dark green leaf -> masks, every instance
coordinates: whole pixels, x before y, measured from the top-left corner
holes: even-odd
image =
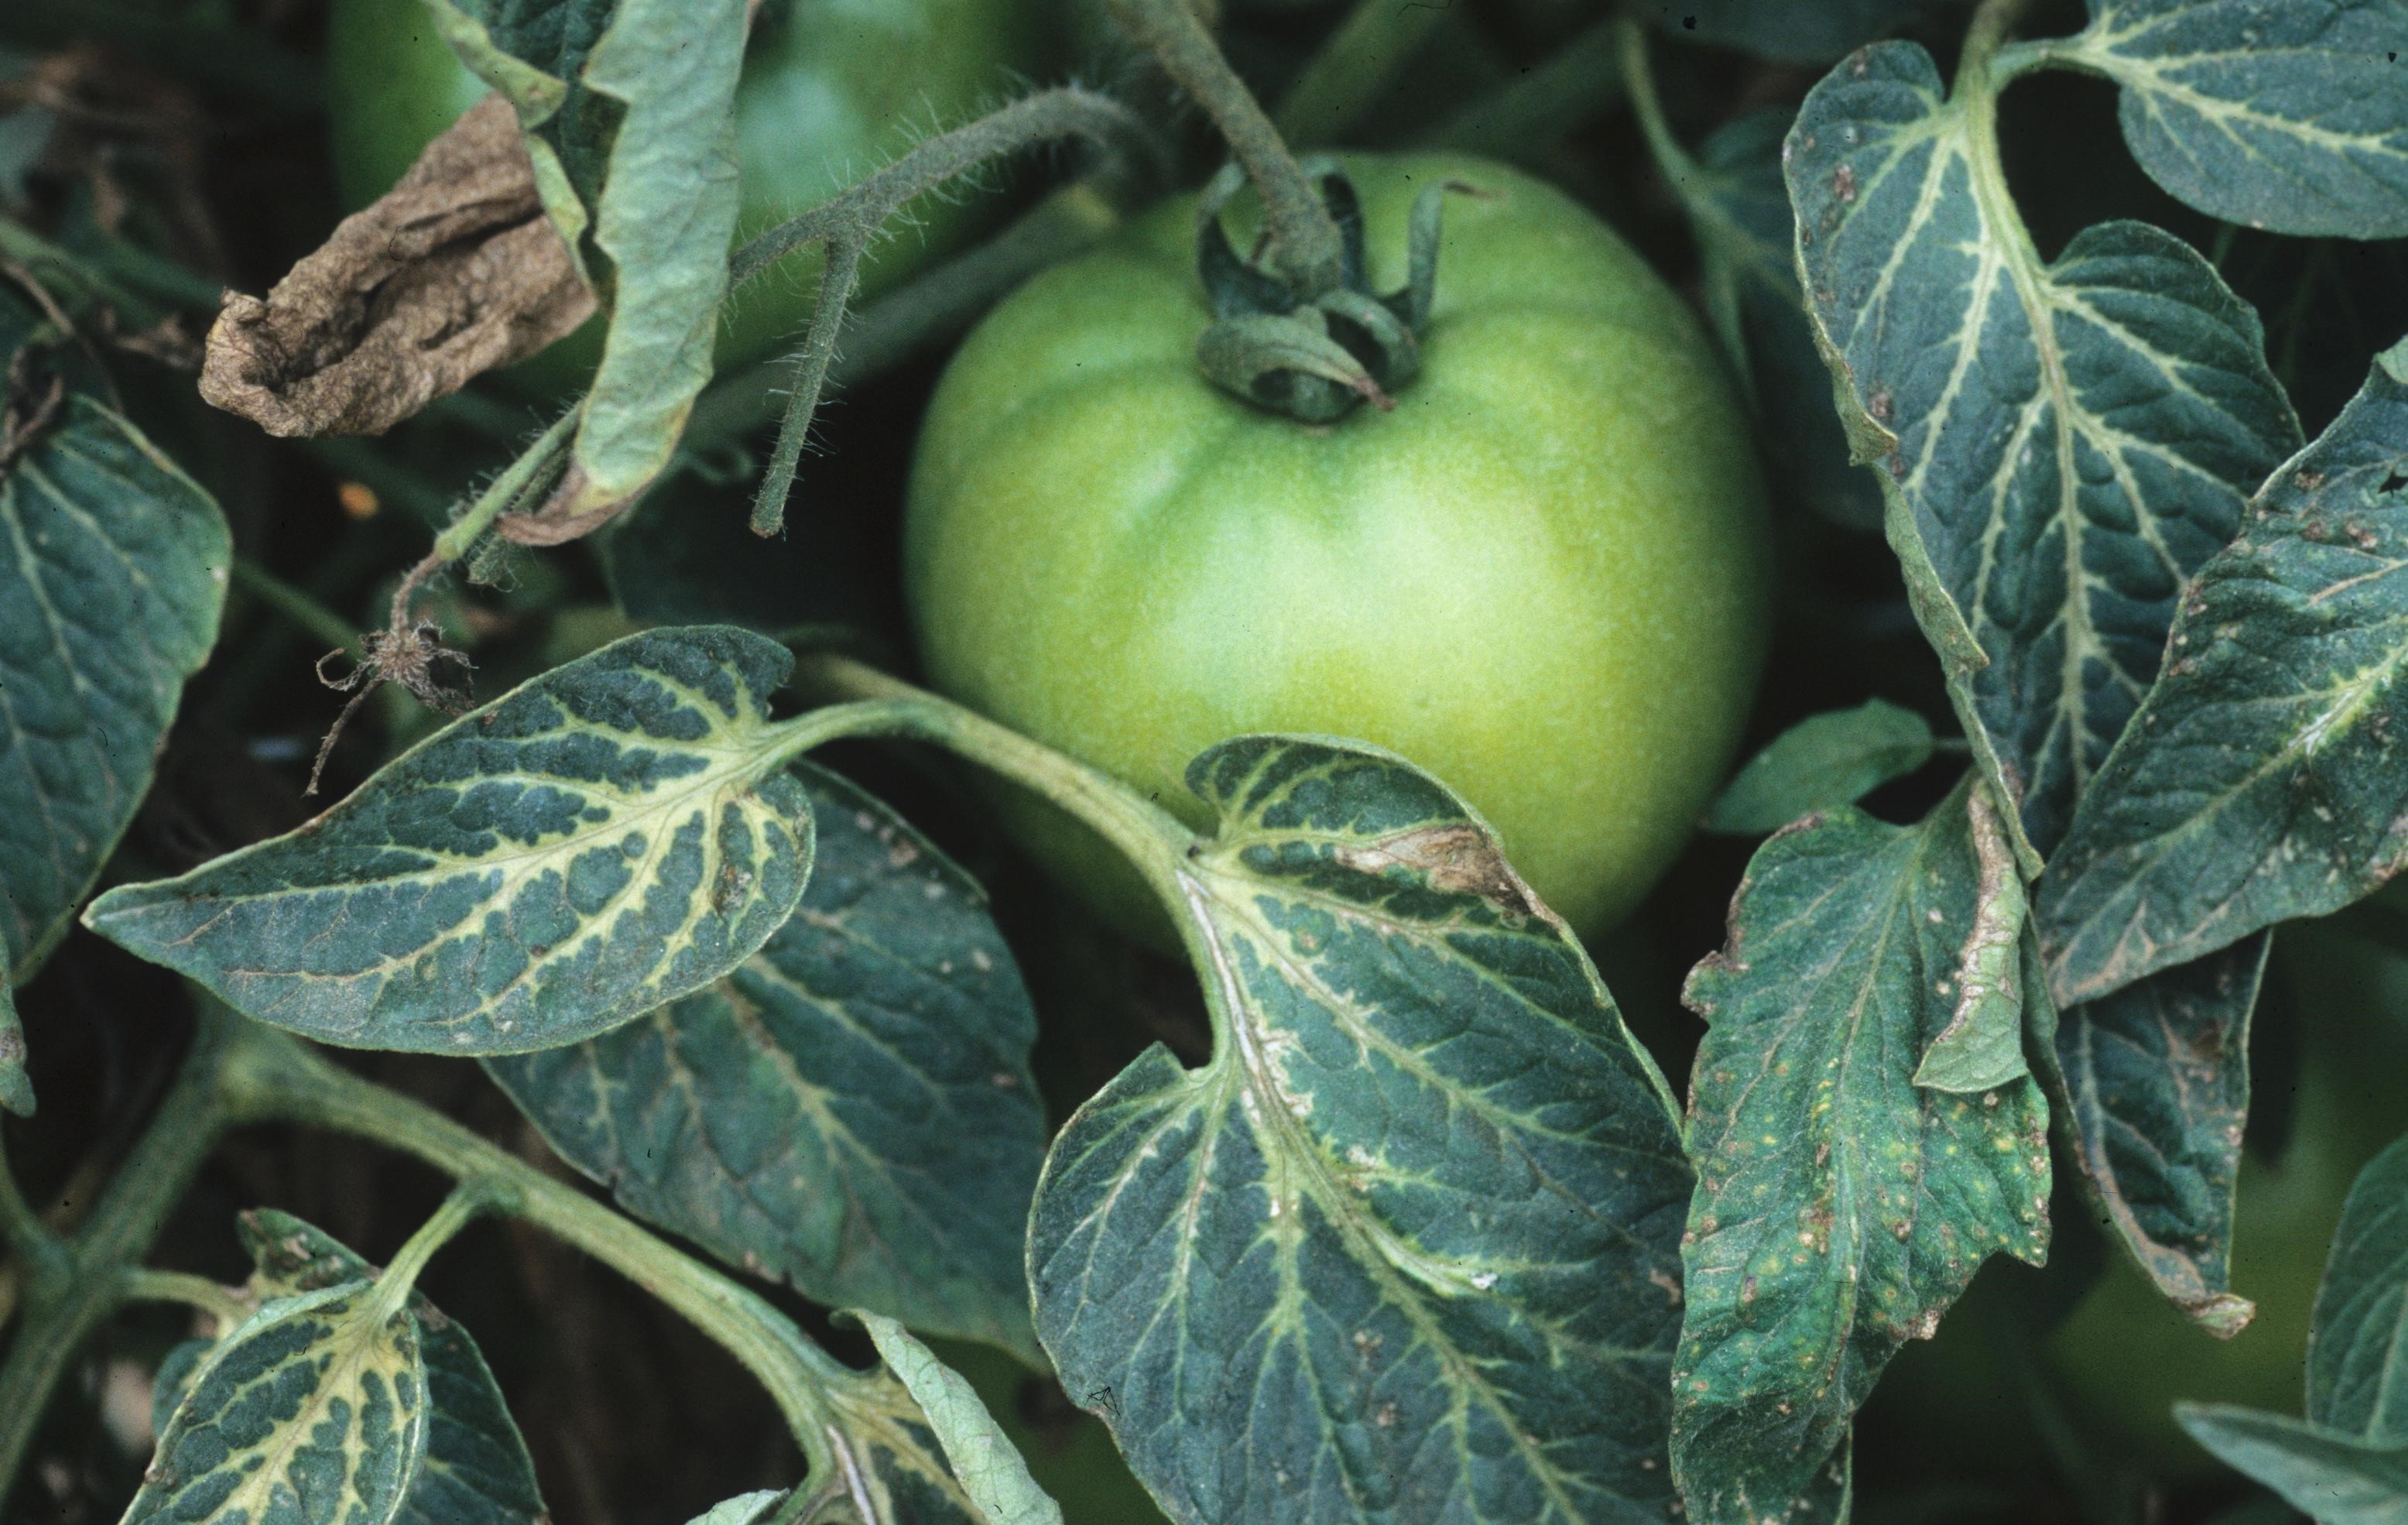
[[[431,0],[437,22],[466,64],[514,101],[547,208],[573,246],[589,230],[604,262],[587,261],[588,275],[609,296],[610,321],[601,362],[578,428],[570,472],[545,512],[554,533],[569,539],[630,503],[667,463],[695,397],[710,374],[711,350],[738,208],[733,105],[748,21],[747,0],[573,0],[533,7],[509,0]]]
[[[150,1411],[152,1433],[163,1436],[204,1363],[218,1345],[218,1340],[204,1337],[182,1341],[170,1349],[154,1373]]]
[[[1741,50],[1764,57],[1790,63],[1825,63],[1892,29],[1929,0],[1649,0],[1643,12],[1674,36]]]
[[[2322,1525],[2408,1525],[2408,1443],[2372,1442],[2285,1416],[2222,1404],[2181,1403],[2175,1409],[2177,1418],[2194,1439],[2223,1460],[2268,1487]]]
[[[816,822],[813,874],[797,912],[761,950],[715,985],[584,1045],[489,1062],[489,1069],[566,1159],[603,1183],[632,1211],[757,1273],[784,1278],[816,1302],[867,1307],[936,1331],[994,1341],[1038,1361],[1022,1260],[1027,1210],[1043,1154],[1046,1124],[1027,1063],[1036,1020],[1014,964],[974,883],[886,807],[825,770],[796,766]]]
[[[726,257],[738,210],[733,103],[749,15],[746,0],[618,0],[612,20],[584,63],[583,81],[624,110],[601,197],[594,207],[595,238],[615,273],[610,326],[574,447],[575,464],[555,502],[561,515],[610,511],[633,499],[668,463],[695,397],[710,378],[719,304],[726,290]]]
[[[1707,829],[1736,834],[1765,834],[1813,812],[1854,803],[1877,787],[1922,769],[1933,754],[1933,734],[1921,715],[1877,698],[1856,709],[1815,715],[1792,727],[1742,767],[1713,804],[1704,823]]]
[[[2109,1224],[2154,1284],[2189,1316],[2214,1330],[2233,1333],[2253,1315],[2253,1304],[2229,1291],[2237,1172],[2249,1097],[2247,1035],[2269,943],[2262,936],[2063,1012],[2054,1046],[2080,1147],[2080,1163]]]
[[[2051,54],[2113,79],[2123,87],[2120,114],[2124,137],[2141,165],[2171,194],[2224,221],[2281,233],[2372,238],[2408,237],[2408,6],[2387,0],[2090,0],[2092,25]]]
[[[2374,1442],[2408,1448],[2408,1137],[2402,1137],[2362,1169],[2346,1200],[2315,1306],[2308,1361],[2305,1412],[2313,1422]]]
[[[1764,425],[1758,437],[1776,487],[1835,523],[1856,529],[1878,529],[1884,513],[1881,488],[1870,470],[1851,463],[1847,438],[1833,406],[1829,374],[1818,352],[1796,273],[1794,222],[1780,153],[1794,113],[1771,108],[1744,115],[1713,133],[1701,146],[1694,165],[1667,166],[1698,240],[1706,308]]]
[[[387,1525],[397,1518],[426,1448],[427,1407],[417,1318],[406,1308],[389,1308],[373,1284],[352,1281],[268,1302],[223,1341],[201,1368],[160,1438],[155,1457],[125,1518],[129,1525],[163,1518],[185,1525],[242,1525],[264,1520],[306,1525]]]
[[[1191,1072],[1156,1045],[1078,1112],[1051,1151],[1032,1221],[1029,1262],[1039,1331],[1072,1399],[1107,1419],[1139,1477],[1183,1525],[1328,1525],[1362,1519],[1554,1525],[1658,1518],[1672,1502],[1665,1463],[1669,1356],[1680,1314],[1676,1235],[1691,1185],[1663,1080],[1631,1039],[1579,945],[1510,870],[1486,829],[1433,779],[1384,753],[1315,741],[1256,737],[1217,746],[1191,764],[1187,780],[1222,823],[1178,865],[1174,879],[1216,1026],[1211,1062]]]
[[[0,471],[0,961],[22,980],[61,937],[144,796],[187,677],[201,668],[215,640],[232,556],[227,528],[214,502],[127,422],[81,396],[70,396],[59,419]]]
[[[767,639],[727,627],[696,627],[633,635],[546,674],[452,724],[380,771],[345,801],[296,831],[208,863],[177,880],[118,887],[87,910],[91,927],[143,957],[187,973],[248,1015],[334,1043],[453,1054],[513,1053],[587,1039],[719,979],[752,955],[792,914],[809,871],[811,820],[802,786],[782,770],[765,700],[792,667],[789,654]]]
[[[1893,42],[1856,54],[1816,85],[1789,137],[1787,165],[1808,294],[1861,456],[1880,464],[1890,501],[1889,539],[1900,556],[1918,619],[1945,663],[1957,709],[1985,773],[2015,806],[2028,874],[2062,834],[2075,799],[2154,680],[2182,582],[2232,536],[2245,495],[2299,445],[2298,424],[2265,365],[2258,322],[2198,254],[2171,236],[2139,223],[2114,223],[2081,232],[2054,265],[2042,265],[2015,211],[1996,153],[1992,98],[1979,90],[1944,99],[1933,61],[1919,46]]]
[[[531,1460],[496,1382],[468,1331],[413,1291],[409,1305],[420,1331],[429,1412],[423,1461],[410,1483],[397,1519],[404,1525],[550,1525]],[[242,1216],[241,1235],[257,1269],[251,1288],[264,1300],[376,1277],[377,1269],[324,1232],[287,1214],[264,1209]]]
[[[36,1098],[26,1068],[26,1045],[12,989],[4,971],[0,971],[0,1109],[27,1118],[36,1115]]]
[[[2329,914],[2377,887],[2408,859],[2408,774],[2397,764],[2398,732],[2408,728],[2408,341],[2380,358],[2365,388],[2318,441],[2264,485],[2237,540],[2200,571],[2172,629],[2167,672],[2077,808],[2071,831],[2039,896],[2053,988],[2061,1003],[2095,999],[2158,970],[2191,961],[2281,920]]]
[[[1711,1024],[1695,1067],[1688,1142],[1699,1176],[1685,1247],[1687,1304],[1674,1379],[1673,1460],[1691,1518],[1702,1525],[1828,1518],[1803,1511],[1884,1365],[1907,1339],[1927,1336],[1991,1252],[2041,1262],[2048,1239],[2047,1108],[2028,1075],[1979,1094],[1952,1094],[1914,1084],[1917,1064],[1965,1003],[1968,971],[1988,971],[1997,927],[1985,924],[1985,894],[2016,878],[1997,817],[1978,784],[1956,791],[1917,827],[1896,827],[1844,808],[1777,834],[1757,854],[1734,902],[1728,946],[1694,971],[1684,999]]]
[[[900,1324],[871,1313],[860,1316],[885,1363],[919,1404],[953,1472],[984,1525],[1062,1525],[1063,1512],[1032,1480],[1025,1460],[987,1411],[969,1383],[948,1368]]]

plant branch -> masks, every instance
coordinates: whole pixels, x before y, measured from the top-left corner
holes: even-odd
[[[1422,146],[1480,153],[1525,164],[1534,163],[1576,125],[1610,111],[1623,92],[1623,77],[1618,65],[1617,19],[1609,18],[1577,35],[1529,73],[1484,98],[1473,101],[1415,137]]]
[[[1272,120],[1288,145],[1298,148],[1340,141],[1376,102],[1447,14],[1444,6],[1402,4],[1398,0],[1356,0],[1354,7],[1332,33],[1283,97]]]
[[[36,1279],[28,1290],[23,1321],[0,1370],[0,1501],[10,1491],[49,1400],[88,1338],[121,1304],[128,1290],[124,1270],[137,1264],[194,1177],[228,1120],[220,1084],[240,1018],[208,1004],[177,1078],[83,1226],[65,1244],[73,1262],[62,1275]]]
[[[821,205],[759,235],[730,257],[729,295],[783,256],[806,245],[824,244],[827,253],[813,317],[795,358],[791,394],[772,463],[756,498],[752,523],[755,534],[778,534],[799,457],[829,372],[857,281],[861,260],[880,229],[906,204],[992,160],[1054,138],[1082,137],[1109,149],[1123,143],[1149,144],[1152,139],[1140,119],[1108,97],[1078,87],[1062,87],[1032,94],[962,127],[928,139],[884,168]]]
[[[816,1474],[832,1464],[828,1430],[837,1421],[829,1394],[853,1375],[810,1341],[789,1318],[754,1293],[678,1250],[610,1208],[548,1175],[432,1109],[343,1070],[308,1045],[280,1031],[247,1023],[227,1071],[229,1103],[236,1122],[294,1122],[366,1138],[418,1158],[460,1181],[479,1206],[522,1218],[610,1267],[667,1304],[736,1356],[767,1389]]]
[[[184,1273],[136,1267],[122,1273],[120,1283],[122,1302],[168,1302],[191,1307],[211,1317],[216,1323],[219,1338],[245,1320],[253,1309],[238,1290],[221,1285],[208,1277]]]
[[[1124,192],[1136,176],[1102,170],[1057,190],[993,237],[846,315],[839,349],[830,359],[822,391],[842,387],[891,369],[961,332],[997,299],[1032,275],[1090,248],[1122,223]],[[761,424],[783,415],[795,373],[793,356],[752,367],[715,381],[697,402],[679,449],[684,463],[731,445]]]
[[[1226,61],[1211,35],[1185,0],[1107,0],[1111,15],[1211,118],[1262,198],[1269,244],[1266,257],[1301,302],[1310,302],[1343,285],[1343,242],[1334,219],[1272,122]]]
[[[359,637],[347,621],[302,589],[274,575],[255,563],[237,556],[232,564],[232,584],[255,598],[302,630],[337,648],[348,651],[358,644]]]
[[[26,1199],[7,1160],[5,1136],[0,1136],[0,1243],[22,1259],[28,1276],[36,1285],[66,1273],[73,1265],[64,1239],[52,1230]]]
[[[1687,195],[1684,182],[1695,177],[1697,165],[1673,132],[1656,85],[1646,32],[1639,22],[1625,16],[1612,22],[1621,79],[1658,170],[1685,202]]]

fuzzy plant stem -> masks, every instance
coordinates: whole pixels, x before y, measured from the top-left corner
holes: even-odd
[[[889,165],[820,206],[765,232],[743,246],[731,257],[728,288],[731,295],[794,250],[818,243],[827,251],[814,315],[795,359],[791,392],[772,460],[757,496],[751,522],[755,533],[769,537],[781,530],[785,504],[831,365],[867,247],[886,223],[907,204],[977,167],[1039,143],[1080,137],[1109,149],[1151,141],[1144,122],[1111,98],[1078,87],[1061,87],[1031,94],[959,129],[930,138]]]
[[[1344,281],[1342,238],[1334,219],[1271,121],[1231,68],[1187,0],[1108,0],[1111,18],[1149,52],[1177,84],[1209,114],[1263,200],[1269,241],[1265,257],[1299,301],[1309,302],[1340,288]]]

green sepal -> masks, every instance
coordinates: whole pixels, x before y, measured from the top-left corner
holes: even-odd
[[[1384,410],[1392,406],[1389,395],[1411,381],[1420,367],[1419,335],[1433,303],[1445,193],[1469,189],[1450,182],[1430,186],[1417,197],[1409,222],[1408,282],[1396,292],[1381,294],[1370,287],[1359,198],[1347,173],[1335,160],[1318,156],[1303,164],[1340,235],[1340,285],[1325,292],[1301,292],[1268,266],[1238,253],[1222,221],[1222,212],[1245,181],[1237,165],[1229,165],[1206,187],[1198,204],[1197,241],[1198,277],[1215,321],[1198,339],[1197,363],[1212,382],[1262,407],[1312,424],[1335,422],[1367,399]]]

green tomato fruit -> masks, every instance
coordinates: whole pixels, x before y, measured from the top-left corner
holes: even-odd
[[[1450,197],[1423,367],[1387,413],[1365,408],[1330,425],[1308,426],[1251,406],[1204,381],[1194,352],[1210,317],[1193,267],[1195,200],[1163,206],[1109,246],[1034,279],[974,330],[941,380],[916,451],[906,525],[907,596],[928,673],[938,688],[1000,721],[1115,774],[1200,826],[1202,812],[1182,783],[1190,758],[1233,734],[1285,730],[1361,738],[1398,752],[1444,779],[1485,816],[1531,885],[1584,935],[1629,912],[1677,852],[1723,776],[1748,709],[1765,645],[1768,580],[1765,498],[1743,415],[1709,341],[1686,307],[1620,237],[1560,193],[1511,168],[1457,156],[1352,158],[1379,288],[1402,285],[1409,209],[1422,187],[1457,179],[1482,194]],[[1008,813],[1031,850],[1123,927],[1146,927],[1119,860],[1064,816],[1020,798]]]
[[[1054,24],[1036,0],[769,0],[749,43],[736,107],[741,195],[738,242],[820,203],[937,126],[957,125],[1004,95],[1018,75],[1041,69],[1053,50]],[[334,156],[339,189],[348,206],[362,207],[389,190],[425,145],[486,92],[437,33],[423,0],[334,0],[326,48]],[[723,319],[716,361],[724,369],[762,358],[796,338],[815,306],[820,256],[802,251],[738,294]],[[907,207],[893,237],[878,244],[861,268],[862,299],[891,288],[978,232],[993,198],[926,196]],[[599,360],[602,325],[597,319],[547,352],[547,364],[525,367],[524,381],[543,388],[576,383]]]
[[[2244,1153],[2238,1180],[2230,1285],[2258,1304],[2254,1320],[2229,1342],[2216,1340],[2181,1317],[2121,1254],[2042,1347],[2042,1363],[2096,1452],[2172,1477],[2206,1472],[2216,1464],[2176,1426],[2171,1412],[2177,1400],[2233,1403],[2294,1415],[2302,1411],[2305,1350],[2313,1306],[2344,1198],[2359,1169],[2408,1125],[2400,1099],[2408,1086],[2408,959],[2333,928],[2307,922],[2282,930],[2267,999],[2286,1002],[2300,1034],[2288,1133],[2277,1154]]]

